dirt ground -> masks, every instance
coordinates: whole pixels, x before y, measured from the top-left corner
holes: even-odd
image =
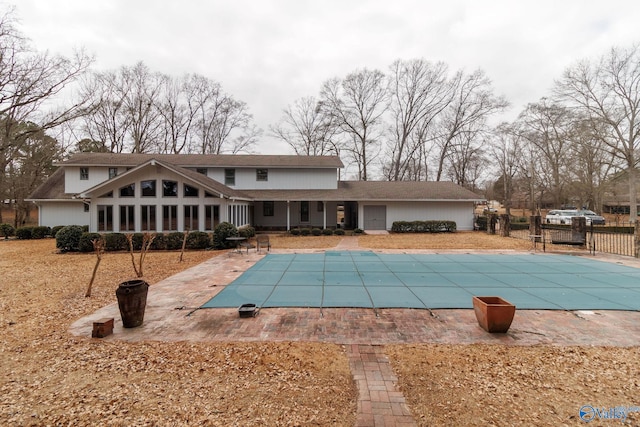
[[[134,276],[129,253],[107,253],[102,260],[90,299],[84,296],[96,258],[93,254],[57,254],[53,239],[37,241],[0,240],[0,425],[107,425],[120,426],[147,425],[162,426],[193,425],[317,425],[354,426],[356,419],[357,392],[342,345],[297,342],[283,343],[235,343],[159,342],[129,343],[71,336],[67,331],[72,322],[114,301],[117,284]],[[418,343],[409,345],[389,345],[384,348],[397,375],[400,388],[418,425],[428,426],[497,425],[582,425],[578,410],[584,405],[603,407],[640,406],[640,350],[635,348],[475,345],[442,345]],[[368,248],[431,249],[529,249],[529,242],[478,233],[458,233],[453,234],[396,236],[359,236],[359,245]],[[218,252],[187,252],[181,264],[177,252],[151,252],[146,259],[144,279],[151,284],[215,256]],[[271,236],[274,248],[331,248],[341,240],[335,236],[307,237]],[[640,425],[639,413],[628,415],[626,425]]]

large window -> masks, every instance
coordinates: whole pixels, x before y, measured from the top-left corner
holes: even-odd
[[[164,180],[162,181],[163,189],[163,197],[177,197],[177,192],[178,184],[176,181]]]
[[[88,180],[89,178],[89,169],[85,167],[81,167],[83,168],[80,168],[80,180]]]
[[[141,231],[157,231],[156,224],[156,205],[142,205],[141,208]]]
[[[268,169],[256,169],[256,180],[259,181],[268,181]]]
[[[120,192],[120,197],[134,197],[135,195],[135,183],[132,183],[128,185],[121,188],[120,187],[119,194]]]
[[[272,201],[264,201],[263,204],[263,216],[274,216],[274,202]]]
[[[184,205],[184,229],[191,231],[199,229],[198,218],[198,205]]]
[[[135,231],[134,210],[136,206],[130,205],[120,205],[120,231]]]
[[[146,181],[141,181],[141,186],[142,196],[145,197],[155,197],[156,195],[156,180],[144,180]]]
[[[184,184],[184,197],[198,197],[199,193],[198,188],[191,186],[187,184]]]
[[[177,231],[177,205],[165,205],[161,208],[163,208],[163,231]]]
[[[225,185],[235,185],[235,169],[225,169]]]
[[[205,230],[214,230],[219,223],[219,205],[205,205]]]
[[[98,217],[98,231],[113,231],[113,206],[109,205],[97,205]]]

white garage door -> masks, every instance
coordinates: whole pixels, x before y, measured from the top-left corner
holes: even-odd
[[[368,206],[364,206],[364,230],[386,230],[386,205],[370,205]]]

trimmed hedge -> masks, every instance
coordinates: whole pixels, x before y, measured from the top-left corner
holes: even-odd
[[[129,249],[128,241],[125,234],[121,233],[117,233],[107,233],[103,235],[105,243],[105,251],[120,251]]]
[[[63,251],[78,251],[79,247],[79,243],[83,232],[83,226],[71,225],[61,228],[56,234],[56,247]]]
[[[211,247],[211,238],[209,234],[205,232],[198,231],[190,232],[187,237],[186,246],[187,249],[205,249]]]
[[[78,248],[80,252],[85,252],[85,253],[94,251],[92,240],[97,240],[102,238],[102,235],[98,233],[92,233],[86,232],[82,234],[79,242],[79,246]]]
[[[341,236],[345,235],[345,233],[344,229],[338,229],[334,230],[334,235],[338,235]]]
[[[184,237],[184,232],[171,232],[165,236],[165,244],[167,250],[178,250],[182,248]]]
[[[24,240],[32,239],[33,237],[33,228],[35,227],[21,227],[16,230],[15,234],[17,238],[17,239]]]
[[[51,228],[47,226],[36,226],[32,228],[32,238],[35,239],[42,239],[51,235]]]
[[[430,233],[451,232],[455,232],[457,228],[456,222],[447,220],[429,220],[427,221],[395,221],[392,225],[392,232],[397,233]]]
[[[15,229],[11,224],[6,223],[2,223],[1,225],[0,223],[0,233],[6,240],[9,237],[14,235],[16,230]]]
[[[235,225],[228,222],[221,222],[216,226],[214,230],[213,243],[215,249],[228,249],[234,247],[235,243],[231,241],[225,240],[229,237],[238,237],[239,233]]]
[[[323,228],[321,234],[323,235],[330,236],[334,234],[333,230],[328,228],[325,228],[324,230]]]

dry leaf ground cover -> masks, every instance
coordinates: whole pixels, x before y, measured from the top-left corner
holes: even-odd
[[[344,348],[338,345],[319,343],[241,343],[155,342],[129,343],[71,336],[67,329],[72,322],[114,301],[117,284],[132,277],[133,271],[129,254],[105,254],[90,298],[83,297],[95,262],[94,254],[56,254],[54,240],[30,241],[0,241],[0,425],[291,425],[355,425],[357,395]],[[397,375],[400,388],[418,425],[583,425],[577,414],[582,405],[590,404],[602,407],[640,406],[640,353],[637,348],[477,345],[441,345],[418,343],[410,345],[390,345],[384,347]],[[366,248],[412,249],[529,249],[529,242],[478,233],[459,233],[443,235],[359,236],[359,246]],[[218,254],[214,252],[187,252],[184,263],[178,263],[179,254],[174,252],[150,253],[145,264],[145,279],[151,284]],[[335,236],[305,237],[271,236],[275,248],[332,248],[341,240]],[[626,425],[640,425],[638,413],[628,416]]]

